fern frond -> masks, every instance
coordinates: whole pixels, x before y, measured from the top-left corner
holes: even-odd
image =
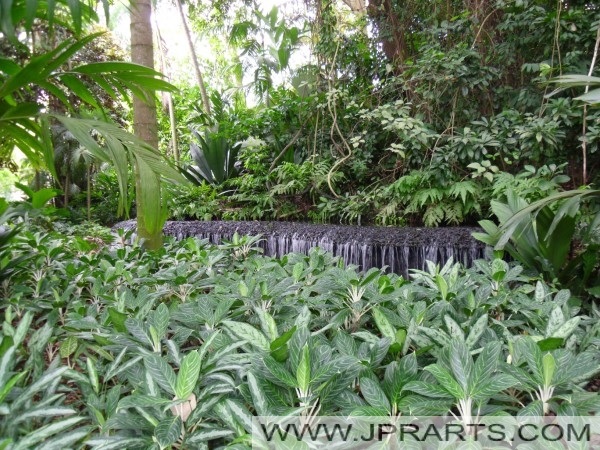
[[[418,191],[414,194],[413,201],[418,204],[422,207],[428,204],[440,202],[444,196],[443,191],[437,188],[429,188]]]
[[[456,198],[460,197],[463,204],[466,204],[468,195],[474,195],[477,193],[478,189],[477,185],[472,181],[466,180],[464,181],[457,182],[451,185],[448,190],[448,194]]]
[[[444,217],[444,209],[440,204],[434,205],[428,207],[425,212],[423,216],[423,221],[426,226],[430,227],[434,227],[439,225],[442,221]]]

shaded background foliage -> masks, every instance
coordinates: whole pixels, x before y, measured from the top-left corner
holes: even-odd
[[[29,142],[47,145],[37,164],[29,174],[35,189],[20,184],[26,200],[10,206],[0,198],[0,231],[0,312],[3,316],[0,353],[0,449],[121,448],[250,448],[252,415],[404,415],[455,414],[468,424],[474,415],[503,412],[513,415],[591,415],[600,412],[597,378],[599,369],[600,225],[597,189],[563,190],[598,181],[598,111],[583,109],[574,97],[582,92],[577,82],[552,95],[548,81],[566,72],[588,74],[600,36],[598,6],[592,3],[527,1],[296,2],[285,10],[260,11],[258,2],[185,3],[192,28],[205,37],[219,55],[199,61],[208,85],[186,86],[165,101],[159,154],[87,108],[94,105],[125,127],[130,124],[126,91],[138,92],[144,84],[172,90],[153,71],[122,71],[107,91],[103,71],[85,72],[98,86],[67,82],[71,64],[120,58],[108,41],[86,47],[24,86],[10,77],[39,50],[42,61],[58,42],[34,42],[48,11],[39,10],[19,38],[31,48],[7,47],[1,63],[0,127],[14,131],[14,108],[25,103]],[[362,273],[319,249],[275,259],[264,257],[255,245],[259,237],[236,236],[216,247],[194,237],[149,251],[122,231],[115,235],[100,226],[63,224],[64,214],[112,223],[125,195],[133,192],[126,165],[139,156],[156,172],[179,178],[163,153],[191,175],[192,184],[167,184],[173,218],[284,219],[391,225],[482,224],[478,237],[496,251],[467,269],[450,261],[411,272],[409,280],[374,268]],[[86,152],[111,144],[119,163],[110,170]],[[70,29],[62,19],[53,38],[80,34],[82,22]],[[0,28],[9,39],[12,17],[1,2]],[[76,2],[60,3],[61,17],[77,19]],[[41,122],[47,107],[57,122]],[[91,44],[94,35],[65,44]],[[209,109],[201,99],[203,88],[211,95]],[[470,375],[477,371],[491,375],[482,380]],[[2,140],[2,155],[14,150]],[[501,260],[504,249],[515,261]]]
[[[288,79],[271,89],[269,105],[243,106],[232,97],[240,86],[220,91],[220,99],[231,107],[219,119],[219,129],[232,143],[259,138],[267,172],[261,175],[253,170],[251,161],[240,160],[247,180],[236,182],[235,196],[221,195],[231,189],[227,184],[215,190],[227,212],[213,217],[286,219],[297,204],[295,215],[326,222],[441,225],[472,224],[489,214],[490,200],[502,197],[505,174],[528,176],[525,167],[555,167],[570,178],[559,178],[564,189],[583,184],[582,149],[584,115],[582,105],[570,98],[581,91],[568,90],[549,97],[554,88],[547,81],[566,73],[586,73],[590,66],[598,29],[598,6],[588,2],[505,1],[493,2],[320,2],[307,2],[300,15],[283,15],[291,23],[307,18],[310,39],[303,42],[311,49],[311,60],[292,68]],[[190,17],[198,30],[208,34],[235,28],[235,24],[255,20],[244,4],[229,3],[210,5],[190,4]],[[588,184],[598,181],[598,111],[590,110],[585,117],[586,124]],[[312,194],[290,186],[300,185],[302,166],[316,163],[327,165],[326,184],[314,179]],[[205,123],[193,113],[198,97],[180,98],[184,123],[197,126]],[[278,179],[274,169],[284,161],[295,164],[296,171],[283,170],[290,179]],[[195,217],[192,209],[178,203],[175,218]],[[561,189],[543,184],[542,192]],[[255,23],[259,30],[270,25]],[[281,181],[289,188],[282,194]]]

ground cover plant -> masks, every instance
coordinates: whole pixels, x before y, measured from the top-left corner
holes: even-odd
[[[501,0],[493,2],[397,0],[288,2],[292,7],[266,10],[257,1],[175,2],[189,45],[197,85],[175,75],[160,28],[162,1],[129,1],[132,60],[145,65],[130,64],[111,35],[95,26],[100,15],[89,1],[0,1],[0,167],[13,172],[24,201],[0,202],[0,450],[49,449],[250,449],[252,417],[268,415],[296,417],[446,415],[466,423],[482,416],[598,416],[600,357],[600,217],[597,191],[589,187],[599,182],[600,111],[581,102],[598,103],[597,55],[600,51],[599,5],[588,1]],[[402,226],[482,225],[478,238],[490,245],[489,257],[466,269],[451,261],[412,272],[409,280],[377,268],[362,273],[319,249],[278,259],[262,256],[255,245],[259,237],[240,236],[216,246],[194,238],[162,243],[162,225],[168,216],[176,219],[297,220]],[[127,212],[137,216],[140,243],[83,219],[111,225]],[[107,26],[117,6],[103,0]],[[200,37],[209,51],[196,54],[193,40]],[[156,89],[162,91],[164,111],[156,112]],[[154,31],[160,43],[156,59],[152,53]],[[172,81],[152,68],[155,58]]]
[[[2,271],[9,260],[22,259],[1,282],[2,339],[0,349],[0,447],[6,449],[55,449],[78,448],[109,449],[156,449],[251,448],[251,416],[375,415],[379,416],[456,414],[460,419],[488,414],[529,415],[594,415],[600,410],[600,393],[584,389],[600,372],[600,309],[571,296],[567,289],[558,289],[524,273],[520,265],[495,259],[477,261],[471,270],[449,261],[442,267],[430,264],[426,271],[413,271],[410,281],[375,268],[361,274],[316,247],[309,255],[291,254],[279,260],[261,255],[251,239],[244,236],[217,246],[195,238],[167,242],[162,249],[148,252],[122,234],[97,233],[94,239],[68,227],[52,231],[30,224],[3,250]]]

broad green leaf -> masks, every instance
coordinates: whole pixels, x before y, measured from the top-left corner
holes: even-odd
[[[482,381],[472,392],[471,396],[476,401],[484,401],[499,393],[516,385],[517,384],[517,380],[509,374],[501,373],[496,373],[489,378]]]
[[[63,376],[63,375],[69,368],[65,366],[62,366],[55,369],[50,369],[43,373],[41,377],[22,391],[17,398],[13,401],[12,408],[16,410],[21,407],[35,395],[43,390],[52,383],[57,382],[55,381]]]
[[[116,331],[120,332],[124,332],[127,330],[125,326],[125,322],[128,317],[128,315],[119,311],[112,307],[108,307],[108,312],[110,319],[114,326]]]
[[[394,342],[396,338],[396,331],[387,318],[382,312],[379,308],[375,307],[372,310],[372,314],[376,324],[378,328],[384,337],[389,337]]]
[[[465,341],[467,348],[473,349],[475,345],[488,327],[488,315],[484,314],[475,322],[471,328]]]
[[[27,311],[21,319],[15,331],[13,338],[13,344],[17,347],[23,342],[27,334],[30,330],[30,326],[33,318],[33,314],[31,311]]]
[[[447,334],[437,329],[426,327],[419,327],[418,330],[419,332],[424,334],[436,344],[442,347],[447,347],[451,345],[451,341]]]
[[[509,270],[509,266],[504,260],[500,259],[494,259],[491,266],[492,272],[492,277],[495,281],[499,282],[503,280],[506,274]]]
[[[177,415],[165,418],[158,423],[153,433],[162,449],[175,443],[180,437],[182,430],[182,424],[181,417]]]
[[[17,119],[26,119],[35,117],[41,111],[41,106],[36,103],[30,102],[24,102],[16,105],[5,110],[0,116],[0,121],[10,121],[17,122]]]
[[[73,93],[79,97],[79,98],[93,107],[100,110],[100,106],[92,93],[85,84],[78,78],[74,75],[64,73],[66,74],[60,74],[59,77],[60,81]]]
[[[136,318],[129,318],[124,322],[128,332],[136,338],[140,342],[147,345],[152,346],[152,341],[147,332],[145,324],[140,320]]]
[[[186,355],[183,359],[177,378],[175,392],[178,399],[186,400],[192,393],[198,381],[201,367],[201,360],[198,352],[195,350]]]
[[[149,355],[144,358],[144,365],[151,376],[168,394],[175,395],[176,382],[177,378],[171,366],[158,355]]]
[[[162,407],[168,405],[173,404],[172,400],[146,395],[139,394],[135,394],[122,398],[118,403],[118,410],[123,409],[141,407],[139,408],[152,407]]]
[[[86,360],[88,375],[90,382],[90,384],[94,390],[96,394],[99,392],[99,380],[98,375],[95,364],[93,359],[88,356]]]
[[[7,349],[0,361],[0,385],[4,385],[11,374],[11,371],[15,363],[14,356],[17,348],[13,345]]]
[[[304,306],[298,313],[295,323],[295,326],[299,327],[297,328],[299,329],[304,328],[308,328],[310,324],[311,318],[311,313],[308,307]]]
[[[563,346],[565,339],[556,337],[551,337],[541,340],[536,343],[540,350],[544,352],[554,350]]]
[[[428,397],[442,399],[452,399],[457,398],[452,394],[447,391],[444,387],[435,384],[422,381],[412,381],[407,383],[403,390],[411,391]]]
[[[237,322],[226,320],[222,322],[231,332],[239,338],[245,340],[253,346],[265,351],[269,351],[270,346],[266,338],[262,333],[252,326],[243,322]]]
[[[426,367],[425,369],[433,375],[443,389],[456,399],[462,399],[466,397],[466,393],[464,387],[455,380],[453,375],[446,369],[442,367],[438,364],[433,364]]]
[[[20,440],[13,448],[15,450],[24,450],[29,449],[34,445],[43,441],[58,433],[65,431],[85,419],[82,417],[73,417],[58,421],[42,427],[28,434]]]
[[[26,370],[15,375],[8,380],[8,382],[4,384],[0,390],[0,405],[8,394],[17,383],[28,374]]]
[[[304,393],[308,392],[309,385],[311,380],[311,374],[310,370],[311,368],[309,346],[305,345],[302,350],[302,356],[300,360],[296,374],[296,378],[300,391]]]
[[[448,291],[448,286],[447,282],[443,276],[439,274],[435,276],[435,282],[437,286],[440,293],[442,299],[445,300],[447,299]]]
[[[291,329],[284,333],[279,337],[271,342],[270,346],[271,354],[277,361],[282,362],[287,358],[288,351],[287,346],[288,342],[294,334],[296,330],[296,326],[293,326]]]
[[[389,415],[389,411],[384,408],[377,408],[370,406],[361,406],[352,410],[350,414],[349,413],[350,417],[385,417]]]
[[[19,423],[26,422],[35,418],[43,418],[57,416],[67,416],[75,414],[77,412],[73,409],[68,407],[53,407],[43,406],[31,409],[21,414],[12,421],[11,420],[11,424],[15,425]]]
[[[465,336],[461,328],[454,319],[453,319],[448,315],[444,315],[444,321],[450,335],[454,339],[458,339],[464,341]]]
[[[71,356],[76,350],[78,346],[78,339],[74,336],[70,335],[62,342],[59,348],[59,353],[62,358],[67,358]]]
[[[387,397],[378,382],[370,378],[360,378],[360,389],[364,398],[371,407],[378,409],[383,409],[387,416],[391,411],[391,406]]]
[[[304,270],[304,265],[302,262],[298,262],[293,266],[292,275],[295,281],[298,282],[300,279]]]
[[[225,402],[229,410],[230,410],[237,422],[241,424],[248,433],[252,433],[252,416],[244,406],[240,403],[231,399],[226,399]]]
[[[67,433],[62,433],[55,437],[50,439],[45,439],[42,444],[41,447],[37,447],[37,449],[42,450],[64,450],[68,448],[75,448],[74,444],[79,443],[90,435],[89,430],[84,427],[80,427],[75,430],[72,430]]]
[[[539,280],[536,284],[535,291],[535,299],[538,303],[542,303],[545,299],[546,295],[545,290],[543,285]]]
[[[222,438],[227,438],[233,436],[233,431],[227,429],[219,428],[211,428],[209,429],[203,429],[194,432],[187,437],[185,442],[188,444],[201,444]]]
[[[391,345],[392,341],[389,337],[385,337],[377,340],[371,347],[370,356],[370,362],[372,366],[377,366],[382,363],[383,360],[387,354]]]
[[[464,393],[468,393],[471,380],[471,376],[473,369],[473,361],[468,348],[462,340],[454,340],[450,348],[450,365],[455,379],[461,387]]]
[[[152,443],[146,438],[133,438],[125,436],[120,436],[116,436],[104,437],[100,438],[90,439],[86,441],[86,445],[91,446],[96,450],[119,450],[133,448],[147,447]]]
[[[264,333],[267,337],[269,341],[273,341],[273,340],[277,339],[279,333],[278,332],[276,323],[272,316],[261,308],[255,308],[255,311],[259,317],[261,323],[261,327]]]
[[[239,291],[241,296],[243,297],[247,297],[249,294],[249,290],[247,284],[242,280],[241,280],[238,285]]]
[[[269,407],[267,399],[265,393],[262,388],[257,379],[252,372],[248,372],[247,377],[248,385],[251,396],[252,396],[253,404],[259,416],[265,416],[269,415]]]
[[[169,323],[170,315],[168,308],[164,303],[160,303],[152,315],[152,322],[157,332],[159,339],[164,338],[167,332]]]
[[[582,318],[581,316],[577,316],[579,317],[574,317],[568,320],[552,333],[552,337],[559,338],[566,340],[572,333],[576,331]]]
[[[478,356],[474,364],[470,382],[469,391],[471,396],[475,395],[474,393],[482,389],[482,386],[488,382],[497,369],[500,360],[501,352],[501,345],[497,342],[493,342],[486,345]]]
[[[104,376],[104,380],[108,380],[134,366],[142,360],[143,356],[137,356],[122,364],[119,368],[117,358],[111,365],[107,370],[106,374]],[[127,349],[124,348],[119,356],[124,355]]]
[[[554,332],[565,322],[564,315],[560,306],[556,306],[552,311],[549,318],[546,330],[545,337],[554,337]],[[555,337],[561,337],[560,335]]]
[[[531,416],[539,417],[544,416],[544,411],[542,402],[538,400],[534,400],[534,401],[528,404],[522,408],[518,410],[517,416],[528,417],[533,417]]]
[[[199,354],[201,362],[204,361],[204,356],[210,351],[212,352],[214,349],[211,348],[214,342],[220,335],[220,331],[214,331],[209,337],[205,339],[199,351]],[[233,351],[234,348],[232,346],[231,348],[226,346],[226,347],[221,348],[212,354],[218,356],[220,351],[224,351],[225,353]],[[207,365],[210,364],[210,361],[207,361]]]
[[[273,376],[277,378],[283,385],[294,388],[298,387],[296,378],[287,370],[283,364],[278,362],[269,355],[264,358],[264,362],[266,366]]]
[[[542,359],[542,365],[543,371],[542,373],[544,386],[547,387],[552,386],[552,382],[556,368],[556,361],[551,353],[546,353]]]

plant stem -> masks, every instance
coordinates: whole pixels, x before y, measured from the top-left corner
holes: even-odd
[[[587,184],[587,134],[586,136],[587,128],[587,105],[588,104],[584,105],[583,122],[583,128],[582,155],[583,161],[582,166],[582,184]],[[588,78],[592,76],[596,62],[599,49],[600,45],[600,27],[598,27],[594,51],[590,67],[588,74]],[[585,93],[587,94],[589,90],[589,84],[585,89]]]

